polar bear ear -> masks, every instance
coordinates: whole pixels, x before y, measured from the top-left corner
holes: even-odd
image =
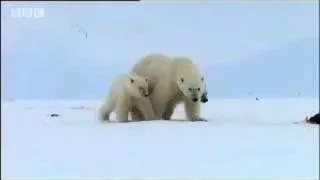
[[[146,78],[145,77],[145,81],[148,82],[148,79]]]
[[[203,82],[204,81],[204,77],[201,77],[201,81]]]
[[[183,84],[184,81],[184,78],[182,77],[181,76],[180,80]]]
[[[131,83],[134,83],[134,79],[132,78],[130,78]]]

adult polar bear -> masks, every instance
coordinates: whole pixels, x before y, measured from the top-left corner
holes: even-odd
[[[163,54],[149,54],[141,59],[138,63],[134,65],[132,72],[140,76],[148,78],[150,99],[153,109],[157,118],[162,118],[168,120],[171,118],[175,108],[178,104],[183,102],[187,119],[191,121],[201,120],[200,115],[201,96],[205,91],[205,84],[204,79],[196,65],[187,57],[174,57],[172,58]],[[138,110],[133,110],[132,115],[139,118],[141,114]]]

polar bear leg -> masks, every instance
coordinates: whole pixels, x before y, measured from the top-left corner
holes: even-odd
[[[200,116],[199,118],[200,110],[200,102],[193,102],[189,100],[185,100],[184,104],[185,106],[185,110],[186,116],[188,120],[193,121],[201,120]]]
[[[130,113],[132,120],[138,121],[143,120],[145,120],[145,118],[140,110],[136,107],[134,107],[130,112]]]
[[[128,122],[129,109],[129,105],[124,101],[120,101],[122,100],[118,101],[116,107],[115,111],[116,115],[116,119],[121,122]]]
[[[162,118],[164,111],[165,111],[167,102],[166,102],[168,97],[166,97],[168,93],[166,89],[162,87],[166,87],[161,84],[161,82],[158,82],[155,87],[152,94],[151,95],[151,102],[156,118],[158,119]]]
[[[167,104],[167,106],[162,118],[165,120],[170,120],[174,111],[175,107],[175,105],[171,104]]]
[[[141,112],[143,114],[144,120],[152,120],[156,119],[155,116],[154,109],[153,111],[152,105],[149,99],[148,100],[147,98],[142,100],[137,103],[138,107],[138,108]]]
[[[98,118],[102,121],[109,121],[110,119],[110,113],[114,110],[115,106],[115,102],[116,103],[113,98],[108,98],[107,102],[104,103],[100,109],[100,118]]]

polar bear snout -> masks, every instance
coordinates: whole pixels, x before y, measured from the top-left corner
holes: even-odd
[[[142,93],[142,96],[147,97],[149,96],[148,90],[144,89]]]
[[[148,89],[147,87],[141,87],[143,86],[139,87],[140,93],[142,97],[148,97],[149,96]]]

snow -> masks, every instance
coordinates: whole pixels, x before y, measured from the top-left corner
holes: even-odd
[[[99,123],[96,117],[96,109],[102,101],[77,101],[59,100],[55,101],[45,100],[2,102],[2,136],[1,173],[3,179],[36,178],[91,178],[128,178],[132,179],[145,178],[156,178],[160,179],[169,178],[186,178],[190,179],[201,178],[238,178],[267,178],[271,179],[280,178],[314,179],[319,176],[319,127],[315,125],[292,123],[304,119],[306,115],[312,115],[319,110],[319,104],[317,99],[263,99],[259,101],[248,99],[209,99],[209,103],[203,104],[202,114],[209,122],[190,122],[184,121],[184,112],[182,106],[178,107],[172,121],[151,121],[124,123]],[[50,117],[49,113],[58,113],[60,117]]]

